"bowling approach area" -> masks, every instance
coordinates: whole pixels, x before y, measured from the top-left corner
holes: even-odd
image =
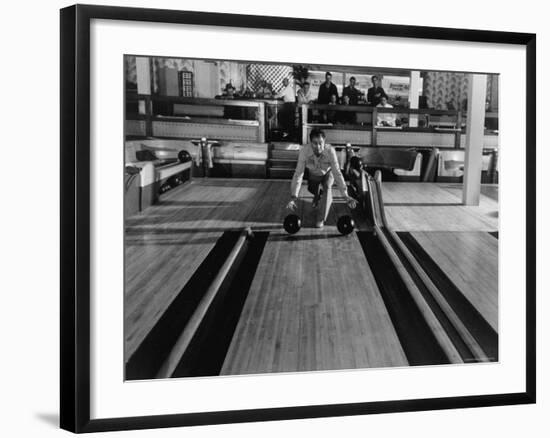
[[[498,185],[482,184],[479,204],[471,206],[462,204],[463,184],[439,182],[386,182],[368,175],[365,203],[352,210],[333,186],[334,202],[324,228],[314,228],[313,197],[302,184],[296,213],[301,219],[301,229],[293,235],[283,230],[290,190],[290,180],[242,178],[194,178],[164,193],[157,202],[138,213],[125,215],[125,244],[124,349],[126,380],[351,369],[405,366],[478,363],[498,360]],[[338,218],[348,215],[354,220],[354,230],[345,236],[336,229]]]

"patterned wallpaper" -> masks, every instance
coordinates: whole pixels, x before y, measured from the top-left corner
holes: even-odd
[[[423,94],[427,99],[428,107],[442,110],[451,109],[464,109],[467,102],[468,88],[468,77],[466,73],[441,72],[425,72],[423,75],[424,79],[423,86]],[[490,105],[491,110],[498,110],[498,75],[487,75],[487,90],[486,95]]]
[[[442,110],[451,109],[458,109],[463,108],[463,103],[467,100],[468,86],[468,79],[467,75],[462,73],[442,72],[426,72],[424,76],[423,87],[423,95],[426,96],[428,107]]]

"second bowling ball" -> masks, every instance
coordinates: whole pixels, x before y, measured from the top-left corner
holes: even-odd
[[[343,235],[346,235],[350,233],[354,230],[355,226],[354,220],[350,217],[350,216],[346,215],[340,217],[337,222],[337,228],[339,232]]]

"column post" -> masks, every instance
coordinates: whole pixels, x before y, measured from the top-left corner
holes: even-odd
[[[484,135],[485,104],[486,92],[487,76],[482,74],[469,74],[468,104],[467,111],[465,156],[464,169],[463,200],[463,205],[479,205],[481,181],[482,159]]]

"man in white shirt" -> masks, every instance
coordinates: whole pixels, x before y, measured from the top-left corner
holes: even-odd
[[[303,104],[307,104],[312,102],[313,100],[313,96],[310,89],[310,83],[308,82],[304,82],[303,87],[298,91],[297,95],[297,99],[298,103]]]
[[[274,96],[278,99],[282,99],[284,103],[283,107],[279,113],[280,118],[280,122],[282,126],[284,132],[283,136],[286,137],[290,135],[294,131],[295,117],[295,102],[296,100],[294,88],[291,86],[288,78],[283,78],[283,86],[281,90]]]
[[[377,126],[396,126],[396,117],[394,113],[378,113],[377,122]],[[379,108],[393,108],[393,106],[387,102],[387,98],[385,96],[381,96],[380,103],[376,106]]]
[[[296,101],[294,88],[291,86],[288,78],[284,78],[283,81],[283,86],[279,92],[276,96],[277,99],[282,99],[286,103],[293,103]]]
[[[291,199],[287,205],[288,210],[295,211],[297,207],[297,202],[305,169],[308,168],[308,191],[314,195],[313,204],[313,208],[317,209],[316,221],[315,226],[318,228],[322,228],[327,217],[332,203],[332,186],[335,181],[338,187],[350,208],[355,208],[357,204],[355,199],[349,196],[347,192],[347,187],[339,165],[335,149],[330,145],[325,143],[325,134],[322,130],[315,128],[310,132],[310,144],[302,146],[299,156],[297,165],[291,183]]]

